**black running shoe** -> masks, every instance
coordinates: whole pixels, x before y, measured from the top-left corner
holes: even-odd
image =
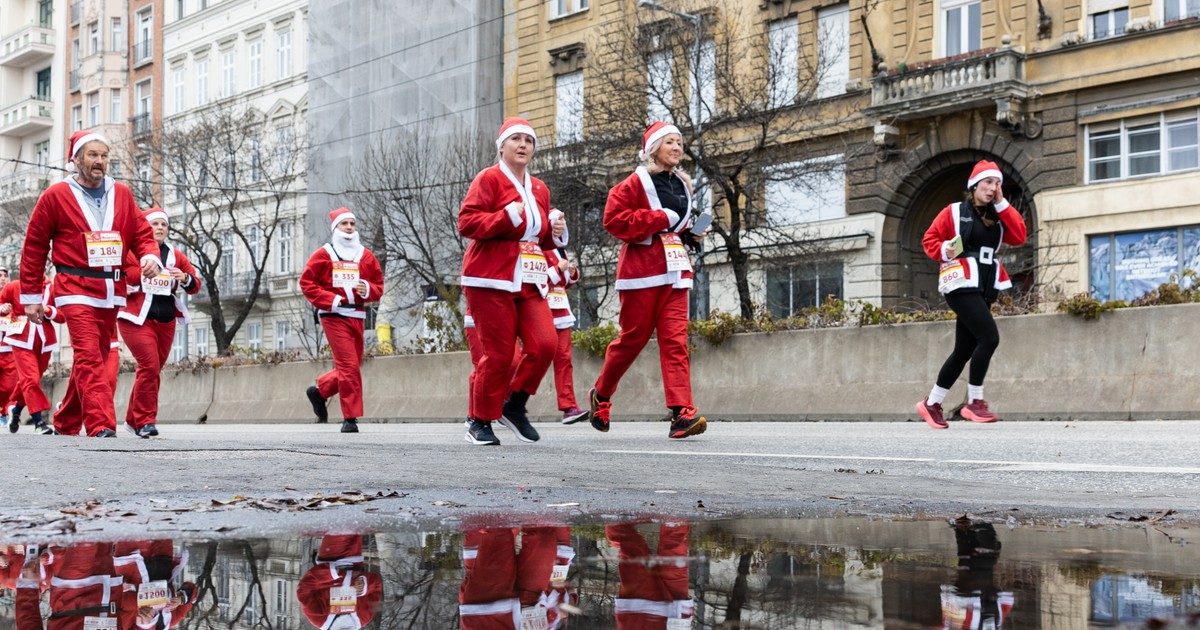
[[[588,396],[590,405],[590,421],[592,426],[597,430],[603,432],[608,432],[610,425],[611,402],[607,401],[600,401],[594,387],[589,392]]]
[[[707,425],[705,417],[700,415],[694,406],[685,406],[677,413],[673,413],[673,419],[669,430],[668,437],[672,439],[680,439],[704,433]]]
[[[359,433],[357,419],[345,419],[341,426],[340,433]]]
[[[143,428],[149,436],[154,437],[158,436],[159,432],[157,428],[155,423],[151,423],[143,427]]]
[[[115,431],[111,429],[104,429],[99,432],[92,437],[101,438],[115,438],[117,435]]]
[[[317,387],[313,386],[309,386],[306,391],[306,395],[312,406],[312,409],[317,419],[315,423],[328,423],[327,400],[321,396]]]
[[[10,433],[14,433],[18,432],[20,424],[19,419],[14,416],[5,416],[4,418],[8,429]]]
[[[511,402],[505,403],[502,417],[500,419],[500,423],[514,432],[520,440],[528,443],[537,442],[540,438],[539,434],[529,421],[527,413],[523,406],[519,406]]]
[[[468,418],[464,424],[466,428],[465,440],[476,445],[500,445],[500,442],[493,432],[490,422],[483,422],[473,418]]]
[[[153,436],[158,434],[156,429],[155,429],[153,424],[148,424],[135,431],[135,435],[140,438],[144,439],[148,439]]]
[[[10,409],[10,432],[14,433],[18,430],[12,427],[14,425],[19,426],[21,422],[21,416],[24,406],[17,404],[13,404]]]

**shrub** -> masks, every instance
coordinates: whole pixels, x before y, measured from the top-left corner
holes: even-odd
[[[575,347],[587,352],[598,358],[603,358],[607,347],[619,334],[619,327],[609,322],[587,329],[572,331],[572,342]]]

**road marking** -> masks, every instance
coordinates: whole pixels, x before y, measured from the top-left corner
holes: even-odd
[[[979,470],[1030,472],[1084,472],[1150,474],[1200,474],[1200,467],[1138,466],[1079,463],[990,460],[968,460],[964,459],[944,460],[933,458],[917,458],[841,455],[790,454],[769,453],[646,450],[600,450],[596,453],[613,454],[696,456],[789,459],[839,460],[953,464],[987,466]]]

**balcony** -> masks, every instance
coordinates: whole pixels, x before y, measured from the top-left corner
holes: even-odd
[[[0,42],[0,65],[18,68],[26,68],[42,62],[47,62],[53,58],[55,47],[55,30],[34,25],[30,25],[5,37]]]
[[[225,311],[240,309],[247,303],[254,294],[253,289],[255,274],[251,272],[247,272],[235,274],[221,274],[218,270],[219,278],[220,300]],[[262,312],[270,309],[271,301],[271,278],[269,273],[263,272],[256,299],[252,308],[252,312]],[[191,298],[190,304],[200,311],[211,316],[213,310],[211,298],[206,288],[202,288],[200,292]]]
[[[138,138],[150,134],[152,130],[152,116],[148,113],[140,113],[129,119],[131,124],[133,138]]]
[[[133,47],[133,63],[135,67],[142,64],[152,61],[153,49],[153,40],[144,40],[135,43]]]
[[[11,174],[0,176],[0,201],[14,201],[26,198],[36,198],[51,182],[51,172],[48,168],[40,167],[32,167],[23,169]]]
[[[0,134],[19,136],[24,136],[35,132],[52,129],[53,121],[53,105],[48,99],[44,100],[40,97],[32,96],[0,109]]]
[[[881,120],[898,120],[920,118],[996,104],[998,109],[997,118],[1004,122],[1012,112],[1019,110],[1030,90],[1025,81],[1025,55],[1006,46],[994,51],[902,72],[881,73],[872,80],[872,105],[863,111],[867,116]]]

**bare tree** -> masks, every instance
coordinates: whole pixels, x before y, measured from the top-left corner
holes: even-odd
[[[193,303],[209,315],[218,354],[226,354],[237,333],[257,302],[266,297],[267,262],[279,228],[299,216],[306,138],[293,118],[270,121],[251,108],[211,108],[196,116],[151,133],[133,149],[137,175],[131,182],[140,199],[180,213],[171,222],[172,237],[183,246],[203,280],[203,295]],[[165,199],[156,199],[156,183],[160,183]]]
[[[633,2],[624,3],[616,18],[595,32],[587,44],[594,71],[588,72],[589,92],[583,112],[588,131],[588,142],[608,147],[615,156],[628,156],[640,142],[641,130],[648,118],[670,120],[681,128],[698,197],[714,202],[716,254],[729,262],[735,278],[741,315],[749,318],[755,311],[749,276],[754,260],[771,257],[811,255],[825,250],[820,238],[785,208],[766,208],[767,188],[778,183],[817,199],[828,189],[827,180],[844,173],[844,166],[868,144],[849,140],[863,125],[852,99],[829,98],[836,46],[824,45],[821,51],[801,48],[797,42],[812,41],[814,25],[804,23],[794,38],[774,38],[758,16],[743,16],[739,7],[746,4],[729,0],[697,0],[700,29],[674,15],[637,8]]]

